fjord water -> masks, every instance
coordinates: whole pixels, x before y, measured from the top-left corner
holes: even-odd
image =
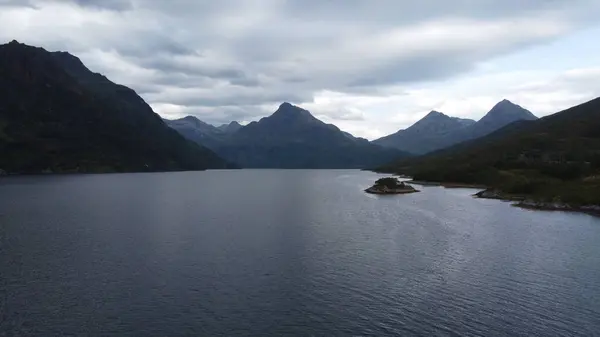
[[[600,332],[600,219],[581,214],[527,211],[499,201],[472,199],[473,190],[425,187],[421,193],[398,196],[375,196],[362,193],[379,175],[369,172],[334,170],[244,170],[171,173],[23,177],[0,179],[0,335],[102,335],[175,336],[179,335],[330,336],[338,335],[467,336],[590,336]]]

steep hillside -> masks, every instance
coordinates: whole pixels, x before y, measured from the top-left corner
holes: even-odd
[[[216,149],[228,138],[230,134],[234,133],[235,125],[233,129],[219,128],[204,122],[193,116],[188,116],[183,118],[174,120],[165,120],[166,124],[178,132],[186,138],[206,147],[212,150]]]
[[[505,99],[498,103],[481,119],[474,124],[468,129],[466,131],[466,138],[472,139],[484,136],[514,122],[522,120],[526,121],[531,120],[535,120],[538,118],[528,110]]]
[[[253,168],[364,168],[385,163],[385,162],[409,155],[398,150],[384,148],[343,132],[333,125],[326,124],[312,116],[310,112],[287,103],[283,103],[275,113],[256,122],[251,123],[243,127],[210,145],[219,155],[244,167]],[[184,132],[181,133],[186,136],[202,143],[202,139],[194,138]]]
[[[217,127],[220,130],[228,134],[234,133],[235,132],[242,128],[243,126],[236,121],[233,121],[228,124],[224,124]]]
[[[227,163],[210,150],[186,140],[164,124],[160,117],[131,89],[113,83],[101,75],[91,72],[74,56],[67,53],[53,53],[13,41],[0,47],[0,154],[0,169],[10,173],[64,172],[114,172],[137,171],[190,170],[229,167]]]
[[[562,201],[577,204],[589,204],[600,205],[600,98],[535,121],[521,121],[512,124],[487,136],[464,143],[418,158],[400,161],[381,167],[379,171],[407,174],[418,180],[459,183],[480,184],[490,186],[508,195],[516,196],[523,195],[546,201]]]
[[[473,120],[450,117],[442,113],[432,110],[429,114],[407,129],[401,130],[391,135],[373,141],[373,143],[384,146],[396,148],[408,152],[418,154],[422,154],[446,147],[462,139],[461,135],[458,131],[462,130],[476,123]],[[457,138],[455,141],[453,137]]]
[[[424,118],[405,130],[401,130],[393,134],[374,141],[374,143],[417,154],[424,154],[451,146],[458,143],[485,136],[516,121],[522,120],[526,121],[538,119],[531,112],[507,100],[503,100],[495,105],[482,119],[476,122],[472,120],[452,117],[433,111]]]

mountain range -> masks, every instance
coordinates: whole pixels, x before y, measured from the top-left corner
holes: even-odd
[[[130,89],[112,82],[102,75],[90,71],[77,57],[65,52],[52,52],[13,41],[0,46],[0,154],[0,169],[8,173],[73,172],[110,172],[196,170],[233,167],[210,150],[186,139],[167,126],[143,99]]]
[[[526,196],[535,200],[554,203],[567,203],[571,205],[600,205],[600,97],[588,102],[537,120],[524,120],[518,121],[478,139],[467,141],[423,156],[410,158],[391,163],[379,168],[378,171],[410,175],[415,179],[433,182],[460,183],[486,185],[508,198]]]
[[[410,127],[373,141],[376,144],[395,148],[418,155],[427,153],[448,147],[458,143],[484,136],[509,124],[521,120],[533,120],[538,119],[531,112],[507,100],[503,100],[498,103],[479,121],[451,117],[434,110]]]
[[[385,148],[342,131],[332,124],[327,124],[314,117],[310,112],[284,101],[272,115],[250,123],[244,127],[234,126],[233,132],[223,132],[220,128],[209,125],[191,116],[166,122],[172,127],[186,137],[210,148],[224,158],[247,168],[365,168],[383,164],[392,160],[408,156],[409,154],[395,149]]]
[[[213,126],[189,116],[178,120],[163,120],[131,89],[113,82],[102,75],[91,71],[76,57],[66,52],[50,52],[13,41],[0,47],[0,173],[85,172],[128,172],[214,169],[240,166],[250,168],[364,168],[379,167],[379,171],[406,174],[422,180],[487,185],[506,195],[527,195],[541,200],[600,206],[600,98],[540,119],[525,109],[506,100],[499,102],[479,121],[455,118],[433,111],[411,127],[373,142],[356,137],[316,118],[309,111],[288,103],[282,103],[273,114],[244,126],[236,122]],[[422,155],[413,156],[405,150]]]
[[[214,150],[227,139],[229,135],[240,129],[243,126],[234,121],[228,124],[224,124],[219,126],[214,126],[204,122],[193,116],[188,116],[183,118],[174,120],[164,120],[167,125],[175,130],[186,138],[210,149]]]

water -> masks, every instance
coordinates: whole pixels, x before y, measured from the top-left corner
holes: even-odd
[[[277,336],[393,335],[412,336],[591,336],[600,334],[600,219],[581,214],[527,211],[499,201],[472,199],[473,190],[424,187],[421,193],[398,196],[374,196],[361,192],[379,176],[361,171],[246,170],[175,173],[28,177],[0,179],[0,335],[39,336],[64,335],[176,336],[180,335]]]

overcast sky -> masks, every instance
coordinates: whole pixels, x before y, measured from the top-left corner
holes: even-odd
[[[455,116],[478,119],[498,101],[507,98],[541,116],[549,114],[600,95],[600,0],[226,0],[0,0],[0,41],[7,42],[14,39],[51,50],[69,51],[79,57],[92,70],[134,89],[163,117],[172,118],[193,115],[209,123],[218,124],[235,120],[246,122],[268,115],[284,100],[300,105],[318,117],[358,136],[374,139],[410,125],[433,109]]]

